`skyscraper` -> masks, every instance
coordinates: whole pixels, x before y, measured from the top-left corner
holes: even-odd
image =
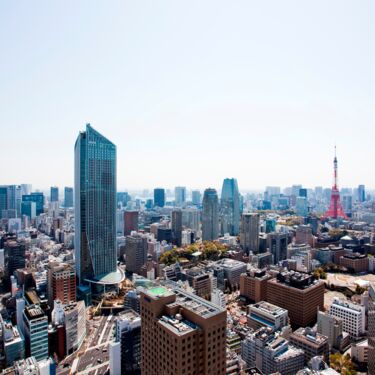
[[[260,219],[259,214],[255,213],[243,213],[241,219],[240,243],[243,249],[248,253],[251,251],[255,254],[259,252],[259,227]]]
[[[365,187],[365,185],[359,185],[358,188],[358,201],[362,203],[363,202],[366,200]]]
[[[201,194],[199,190],[193,190],[192,193],[192,203],[195,205],[199,206],[201,203]]]
[[[233,178],[226,178],[223,182],[221,197],[221,230],[222,234],[228,233],[231,235],[239,235],[240,210],[240,203],[238,187],[237,180]]]
[[[180,207],[181,207],[185,204],[186,200],[186,187],[178,186],[179,187],[175,187],[175,206]]]
[[[177,209],[172,211],[172,229],[173,237],[174,241],[177,246],[181,246],[182,232],[182,211]]]
[[[155,188],[154,191],[154,206],[159,207],[164,207],[165,205],[165,190],[162,188]]]
[[[80,284],[85,284],[87,280],[97,281],[106,275],[116,272],[116,146],[111,142],[87,124],[86,131],[80,132],[75,145],[75,252],[77,276]]]
[[[50,202],[58,202],[59,200],[59,188],[55,186],[54,186],[50,188]]]
[[[71,187],[65,187],[64,190],[64,207],[66,208],[73,207],[73,188]]]
[[[138,211],[134,210],[124,211],[124,235],[126,236],[130,235],[132,231],[138,231],[139,218],[139,214]]]
[[[22,198],[22,202],[35,202],[36,204],[36,214],[37,216],[43,213],[44,211],[44,194],[40,192],[34,192],[29,195],[23,195]]]
[[[203,203],[202,216],[202,239],[208,241],[217,240],[219,232],[218,210],[219,212],[218,197],[216,190],[211,188],[209,188],[204,191]]]

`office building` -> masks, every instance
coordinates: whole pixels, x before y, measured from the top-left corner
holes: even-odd
[[[365,332],[365,321],[366,317],[365,312],[365,306],[356,304],[349,302],[341,300],[335,297],[329,309],[329,314],[336,317],[341,318],[343,323],[343,330],[349,334],[352,340],[359,337]]]
[[[65,208],[69,208],[73,207],[74,204],[73,201],[74,198],[72,197],[74,196],[73,189],[72,187],[65,187],[64,190],[64,206]]]
[[[368,375],[375,375],[375,284],[371,283],[368,290],[369,294],[368,313]]]
[[[80,285],[89,282],[100,283],[105,278],[106,283],[119,282],[116,270],[116,256],[117,252],[116,243],[116,146],[111,142],[87,124],[86,131],[80,132],[75,145],[75,239],[75,251],[76,271]]]
[[[147,237],[148,236],[140,233],[134,233],[131,235],[126,237],[125,252],[126,262],[126,268],[127,272],[135,273],[140,274],[142,266],[147,263],[148,244]]]
[[[367,255],[366,254],[354,253],[350,253],[348,254],[344,254],[344,255],[340,257],[339,262],[340,265],[346,268],[354,273],[368,272],[369,270],[369,259]]]
[[[314,279],[311,275],[292,271],[285,271],[277,275],[277,277],[268,281],[267,290],[267,301],[288,310],[291,326],[294,328],[305,327],[309,325],[313,325],[316,321],[317,315],[317,310],[323,310],[324,306],[324,282]]]
[[[220,269],[223,271],[223,275],[228,285],[231,290],[237,290],[240,286],[240,278],[241,274],[245,273],[247,269],[246,263],[232,259],[228,258],[224,258],[214,263],[216,270]]]
[[[284,338],[280,336],[278,332],[273,332],[271,328],[263,327],[253,333],[249,333],[241,343],[241,357],[245,360],[247,367],[257,367],[265,374],[279,373],[285,375],[294,375],[304,367],[304,354],[303,350],[297,348],[292,345]]]
[[[161,207],[161,208],[165,206],[165,189],[161,188],[155,188],[154,191],[154,206],[157,207]]]
[[[175,187],[175,206],[178,207],[182,207],[185,205],[186,201],[186,187],[177,186],[179,187]]]
[[[116,366],[121,371],[117,374],[126,375],[140,375],[141,365],[141,319],[138,313],[132,310],[127,310],[117,314],[115,326],[115,342],[120,345],[119,355],[115,358]],[[115,374],[117,373],[111,369],[111,374]]]
[[[1,185],[0,188],[0,214],[1,216],[2,211],[8,209],[8,186],[4,185]]]
[[[80,348],[81,345],[86,336],[86,312],[85,305],[84,301],[80,301],[74,302],[68,304],[63,307],[64,313],[65,340],[66,346],[66,351],[67,355],[71,354]]]
[[[182,234],[182,211],[180,210],[173,210],[171,216],[171,221],[172,233],[174,241],[174,242],[177,246],[181,246]]]
[[[209,273],[205,272],[202,268],[194,267],[187,270],[186,273],[186,277],[189,284],[194,290],[196,295],[202,298],[209,300],[211,295],[212,289],[212,280]]]
[[[362,203],[363,202],[366,200],[365,185],[359,185],[358,188],[358,201]]]
[[[52,262],[47,265],[47,290],[48,302],[50,306],[54,306],[53,305],[54,300],[58,300],[65,304],[76,301],[76,276],[75,269],[71,265],[64,263]]]
[[[0,317],[1,323],[1,334],[3,349],[3,353],[5,357],[5,366],[8,367],[12,365],[14,361],[23,359],[25,355],[25,351],[24,340],[22,336],[19,331],[18,327],[14,326],[9,322],[4,322]]]
[[[281,261],[287,259],[287,253],[289,237],[288,233],[284,233],[274,232],[275,233],[271,233],[267,234],[267,241],[269,250],[273,256],[274,264],[279,264],[277,263]]]
[[[259,214],[255,213],[243,213],[241,217],[240,242],[241,246],[248,254],[251,252],[255,254],[259,253],[259,240],[260,222],[260,218]]]
[[[308,216],[308,203],[307,198],[302,196],[298,196],[296,199],[296,205],[295,210],[297,215],[300,216],[304,217]]]
[[[48,341],[48,319],[39,305],[29,305],[25,307],[23,314],[24,329],[25,339],[25,347],[26,357],[34,356],[38,361],[47,358],[49,354]]]
[[[124,211],[124,235],[126,236],[130,235],[132,231],[138,231],[139,219],[139,212],[134,210],[130,211]]]
[[[312,246],[313,244],[312,228],[310,226],[306,225],[299,225],[296,230],[295,243],[295,244],[299,245],[300,244],[308,244]]]
[[[256,269],[251,269],[246,271],[246,273],[241,274],[240,279],[240,295],[247,298],[249,300],[256,303],[262,301],[267,300],[267,281],[273,277],[264,270]]]
[[[59,188],[55,186],[54,186],[50,188],[50,202],[59,202]]]
[[[12,274],[13,275],[16,270],[20,269],[25,267],[26,242],[22,240],[18,240],[15,236],[8,239],[4,244],[4,251],[5,273],[8,280]]]
[[[345,342],[349,343],[349,337],[347,333],[343,332],[343,319],[331,315],[327,312],[318,311],[317,322],[317,332],[327,337],[328,339],[328,343],[330,348],[334,348],[341,351],[346,347]]]
[[[23,215],[27,216],[30,220],[34,219],[36,216],[36,203],[31,201],[22,201],[21,206],[21,215]]]
[[[202,241],[209,241],[216,240],[219,236],[219,209],[218,196],[216,190],[211,188],[209,188],[204,191],[203,201],[202,218]]]
[[[199,232],[200,228],[200,211],[195,207],[191,208],[182,209],[182,224],[185,228],[189,228],[190,229],[196,234]]]
[[[35,202],[36,206],[36,216],[38,216],[44,212],[44,197],[43,193],[38,192],[34,192],[29,195],[23,195],[22,198],[22,202]]]
[[[198,190],[193,190],[192,193],[192,203],[197,206],[200,206],[201,202],[201,192]]]
[[[249,312],[247,322],[248,322],[248,326],[255,330],[257,330],[262,327],[268,327],[275,331],[280,330],[284,327],[288,325],[288,311],[280,307],[269,303],[265,301],[261,301],[253,305],[249,305]]]
[[[302,349],[305,354],[305,363],[307,364],[313,357],[318,356],[322,356],[325,362],[329,362],[329,355],[330,351],[329,344],[327,336],[325,336],[313,330],[312,328],[308,327],[305,328],[301,327],[295,331],[290,334],[289,339],[290,343],[296,347]]]
[[[226,310],[219,307],[199,297],[180,289],[169,289],[159,285],[155,285],[141,291],[142,351],[141,365],[142,369],[142,375],[153,375],[157,374],[172,375],[191,375],[195,374],[216,375],[226,375]]]
[[[239,192],[238,187],[237,180],[233,178],[226,178],[223,182],[220,205],[221,232],[223,235],[227,233],[235,236],[239,234],[240,214],[240,205]]]

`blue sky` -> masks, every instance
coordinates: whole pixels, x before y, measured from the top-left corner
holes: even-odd
[[[241,189],[261,189],[268,184],[286,186],[296,183],[311,186],[331,184],[333,147],[336,142],[338,149],[340,186],[355,186],[362,183],[375,189],[374,158],[375,132],[375,24],[373,20],[375,5],[373,1],[318,0],[313,2],[299,1],[219,1],[162,1],[4,1],[0,3],[0,154],[3,171],[0,175],[0,184],[29,182],[40,188],[73,184],[73,146],[78,133],[89,122],[118,146],[118,188],[129,188],[184,185],[195,188],[220,187],[224,177],[237,177]]]

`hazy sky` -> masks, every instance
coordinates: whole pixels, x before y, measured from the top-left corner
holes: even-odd
[[[340,186],[355,186],[362,183],[375,188],[374,158],[375,140],[375,1],[334,0],[296,1],[207,0],[57,1],[25,1],[0,1],[0,157],[1,165],[0,184],[29,182],[40,188],[73,184],[73,150],[76,137],[88,122],[118,146],[118,188],[134,188],[183,185],[200,188],[211,186],[220,187],[224,177],[237,177],[240,189],[257,189],[269,185],[288,186],[296,182],[308,186],[331,185],[333,146],[338,146]]]

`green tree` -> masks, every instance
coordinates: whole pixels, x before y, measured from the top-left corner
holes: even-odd
[[[354,363],[352,362],[349,354],[344,355],[340,353],[330,354],[330,365],[331,367],[342,375],[355,375],[357,374]]]

